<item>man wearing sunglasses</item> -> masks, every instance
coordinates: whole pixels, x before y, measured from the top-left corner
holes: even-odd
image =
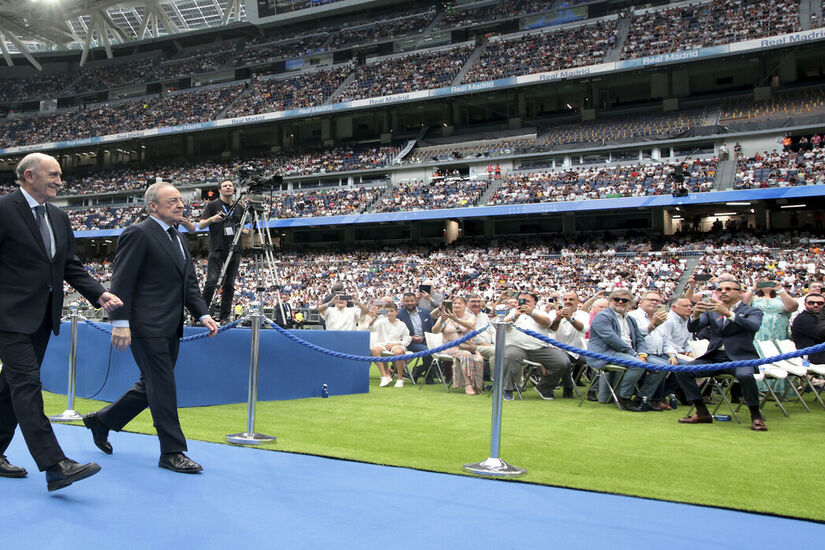
[[[613,357],[648,362],[648,352],[644,335],[633,318],[627,315],[632,297],[628,289],[620,288],[613,291],[609,297],[609,307],[599,312],[592,321],[588,346],[589,351],[605,354]],[[643,410],[640,406],[636,405],[632,399],[637,382],[645,372],[643,368],[629,367],[623,378],[617,392],[619,403],[624,410],[638,412]],[[640,397],[650,404],[656,389],[666,375],[666,371],[650,371],[640,390]],[[599,390],[599,401],[606,404],[609,400],[610,394],[606,380],[601,379]],[[602,369],[609,361],[588,357],[587,364],[594,369]],[[618,373],[607,373],[607,375],[616,378]],[[647,406],[644,410],[654,410]]]
[[[708,349],[705,354],[693,361],[692,365],[721,363],[759,358],[752,342],[761,325],[763,314],[761,310],[742,303],[742,287],[737,281],[724,281],[719,283],[717,290],[718,299],[712,298],[696,303],[687,328],[694,333],[703,331],[709,341]],[[730,374],[736,377],[740,384],[745,401],[750,411],[752,420],[751,429],[755,431],[768,431],[759,408],[759,394],[754,375],[756,367],[738,367],[734,369],[722,369],[697,373],[687,372],[676,372],[676,378],[688,401],[692,402],[696,408],[696,414],[679,419],[679,422],[689,424],[712,423],[713,419],[704,402],[696,380],[696,376],[705,377],[720,374]]]
[[[805,296],[804,309],[794,320],[791,327],[792,338],[797,348],[802,349],[821,343],[825,341],[825,336],[820,332],[818,324],[821,322],[825,323],[825,314],[822,313],[825,308],[825,296],[818,293],[810,293]],[[821,364],[825,363],[825,352],[818,353],[809,355],[810,362],[816,364]]]

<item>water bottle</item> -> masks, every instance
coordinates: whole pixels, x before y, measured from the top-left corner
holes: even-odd
[[[806,369],[809,369],[810,367],[810,362],[806,355],[805,357],[804,355],[802,362],[802,366]]]
[[[714,416],[713,414],[713,419],[717,421],[723,421],[728,422],[726,421],[731,421],[731,417],[730,415],[722,414],[715,414]]]
[[[670,394],[669,403],[671,409],[677,409],[678,403],[678,402],[674,394]]]
[[[324,398],[328,398],[329,394],[328,393],[328,388],[327,384],[323,384],[321,392],[321,397]]]

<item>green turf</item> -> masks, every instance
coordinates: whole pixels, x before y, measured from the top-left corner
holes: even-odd
[[[817,403],[808,414],[799,403],[786,404],[791,416],[785,419],[774,404],[765,405],[768,433],[751,432],[746,408],[741,411],[742,426],[732,421],[697,426],[679,425],[675,420],[687,412],[684,406],[675,411],[640,413],[620,412],[616,407],[586,402],[578,409],[578,400],[541,401],[536,393],[529,390],[524,401],[504,402],[500,458],[528,470],[522,481],[733,508],[821,520],[825,520],[822,497],[825,492],[825,478],[818,473],[822,455],[825,412]],[[404,389],[378,388],[377,372],[374,367],[369,394],[258,403],[255,430],[279,438],[276,442],[259,446],[264,449],[305,453],[458,474],[462,474],[461,464],[480,461],[489,456],[492,400],[485,396],[469,396],[456,392],[447,393],[435,384],[420,391],[409,383]],[[247,404],[180,409],[181,421],[187,438],[224,443],[225,434],[247,431]],[[66,396],[44,393],[47,415],[65,410]],[[155,433],[148,412],[144,412],[127,427],[132,432]],[[82,413],[98,409],[104,404],[77,398],[75,408]]]

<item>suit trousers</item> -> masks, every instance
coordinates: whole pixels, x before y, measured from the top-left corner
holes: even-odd
[[[115,402],[100,410],[97,414],[100,421],[111,430],[119,431],[148,406],[159,438],[161,454],[187,451],[186,441],[179,422],[174,371],[180,344],[178,337],[169,338],[155,337],[153,338],[133,338],[131,347],[132,353],[141,373],[139,381]]]
[[[545,346],[535,350],[525,350],[516,346],[506,345],[504,353],[504,390],[513,391],[517,384],[521,385],[522,371],[521,361],[525,359],[542,364],[546,372],[541,378],[537,387],[543,394],[552,394],[554,389],[567,371],[570,359],[566,353],[556,348]]]
[[[18,424],[31,454],[39,470],[43,471],[66,458],[57,440],[50,423],[45,415],[41,389],[40,368],[50,336],[51,326],[49,307],[40,326],[34,334],[28,334],[0,331],[0,358],[3,364],[0,374],[0,454],[4,454],[10,443]]]
[[[234,283],[236,278],[241,257],[240,252],[235,252],[227,269],[222,286],[221,302],[218,317],[221,321],[229,318],[231,311],[235,288]],[[209,252],[208,259],[207,279],[204,285],[203,292],[203,297],[208,306],[210,305],[214,294],[217,289],[217,285],[223,265],[228,257],[228,251]]]
[[[740,384],[746,404],[750,407],[759,405],[759,393],[754,376],[754,367],[738,367],[734,369],[724,369],[694,373],[690,372],[675,372],[676,379],[685,394],[686,399],[691,402],[703,399],[696,380],[697,376],[702,378],[724,374],[734,375]],[[722,363],[732,361],[723,350],[715,350],[691,362],[691,365]]]
[[[414,381],[417,381],[420,376],[424,375],[429,369],[432,362],[432,355],[423,356],[421,363],[413,369],[412,374]],[[426,342],[411,342],[407,347],[408,353],[417,353],[428,349]],[[434,376],[430,372],[429,380],[432,381]]]

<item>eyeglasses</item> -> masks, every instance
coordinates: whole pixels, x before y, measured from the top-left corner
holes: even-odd
[[[618,303],[629,303],[631,300],[627,298],[612,298],[612,301]]]
[[[556,302],[557,300],[557,298],[556,297],[553,297],[549,298],[549,301],[552,302]]]
[[[718,287],[717,290],[720,291],[741,291],[741,288],[729,287]]]
[[[813,306],[821,306],[825,305],[825,301],[808,301],[807,304]]]

